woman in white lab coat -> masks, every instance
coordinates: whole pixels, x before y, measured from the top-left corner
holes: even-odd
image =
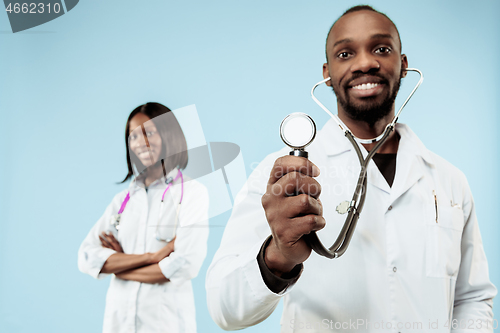
[[[208,235],[208,192],[202,184],[183,175],[181,170],[186,167],[188,160],[186,140],[180,126],[172,112],[166,107],[158,103],[148,103],[135,108],[128,118],[125,131],[128,173],[123,182],[133,179],[128,189],[117,194],[82,243],[78,255],[79,270],[99,280],[112,273],[111,280],[106,299],[103,332],[196,332],[195,307],[191,281],[198,273],[206,254],[206,246]]]

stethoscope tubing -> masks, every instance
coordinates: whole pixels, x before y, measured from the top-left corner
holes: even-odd
[[[184,192],[184,181],[182,172],[179,169],[175,178],[169,182],[167,186],[162,195],[159,212],[158,222],[156,228],[155,234],[155,238],[159,241],[165,241],[169,242],[175,237],[178,224],[178,218],[181,204],[182,204]],[[162,239],[159,235],[159,230],[158,230],[161,218],[162,218],[164,209],[164,199],[167,192],[170,189],[174,182],[178,180],[181,177],[181,196],[176,208],[176,215],[173,235],[175,235],[170,239]],[[122,203],[118,212],[114,217],[112,223],[118,232],[120,230],[120,224],[121,216],[127,204],[130,199],[130,192],[128,192],[125,198]]]
[[[356,141],[362,144],[368,144],[376,142],[382,139],[385,132],[379,136],[375,138],[369,139],[362,139],[355,136],[352,133],[349,129],[342,121],[338,116],[333,114],[318,100],[314,94],[315,89],[320,85],[327,82],[332,78],[329,77],[321,81],[320,81],[313,86],[311,90],[311,96],[314,101],[339,125],[340,129],[344,132],[351,132]],[[391,122],[386,127],[390,126],[394,127],[403,109],[406,105],[410,99],[422,83],[424,78],[423,74],[420,70],[413,68],[406,68],[405,71],[414,71],[420,74],[420,78],[416,85],[398,111]]]
[[[160,208],[158,222],[156,227],[155,236],[158,241],[165,241],[170,242],[175,237],[178,224],[178,219],[180,207],[182,203],[184,191],[184,181],[182,172],[179,170],[177,175],[174,180],[170,183],[169,184],[163,193],[160,205]],[[162,239],[160,236],[158,228],[159,228],[160,221],[163,216],[163,212],[164,200],[165,195],[172,185],[180,176],[181,180],[181,196],[176,208],[176,214],[174,228],[173,237],[168,239]]]
[[[309,246],[318,254],[331,259],[338,258],[345,253],[351,240],[365,201],[367,189],[367,171],[368,165],[371,160],[380,147],[386,142],[394,128],[401,112],[423,81],[423,74],[420,70],[412,68],[407,68],[406,71],[414,71],[420,73],[420,78],[418,82],[398,111],[391,122],[386,127],[383,133],[378,137],[371,139],[361,139],[354,136],[350,130],[337,116],[332,114],[314,95],[314,91],[317,86],[330,80],[330,78],[325,79],[314,85],[311,91],[311,95],[314,101],[335,120],[353,146],[360,162],[361,168],[356,187],[348,209],[348,215],[342,229],[333,245],[327,248],[323,245],[314,231],[308,234],[304,235],[304,239]],[[368,144],[377,142],[373,149],[372,148],[365,159],[358,144]]]

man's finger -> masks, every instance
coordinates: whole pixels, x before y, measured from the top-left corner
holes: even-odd
[[[278,228],[273,229],[273,236],[277,242],[287,246],[297,242],[303,235],[308,234],[313,231],[319,230],[323,228],[326,224],[325,219],[321,216],[315,215],[309,214],[311,215],[301,216],[297,217],[288,219],[285,224],[280,225]]]
[[[300,173],[311,177],[315,177],[319,176],[320,172],[319,168],[313,163],[307,159],[303,157],[293,156],[283,156],[276,160],[272,169],[268,184],[271,185],[273,184],[286,174],[292,172],[300,172]]]
[[[301,194],[296,196],[287,198],[284,199],[283,203],[285,207],[288,217],[293,217],[309,215],[317,215],[322,216],[323,208],[320,202],[311,196],[306,194]]]
[[[326,223],[325,219],[321,216],[315,215],[307,215],[303,216],[294,218],[290,221],[293,226],[294,232],[303,235],[308,234],[312,231],[317,231],[322,229],[325,227]]]
[[[278,196],[294,196],[300,194],[306,194],[311,196],[317,199],[321,192],[321,185],[314,179],[299,172],[294,171],[286,174],[275,183],[269,187],[267,192],[273,195]]]

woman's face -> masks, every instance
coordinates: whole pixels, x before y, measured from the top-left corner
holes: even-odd
[[[137,113],[130,121],[129,126],[129,148],[137,157],[146,168],[154,164],[158,161],[162,147],[162,141],[155,125],[150,119],[149,117],[141,113]]]

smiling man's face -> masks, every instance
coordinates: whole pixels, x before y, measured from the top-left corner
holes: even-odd
[[[407,73],[402,70],[408,66],[406,56],[401,54],[401,47],[397,30],[391,21],[381,14],[366,10],[362,10],[344,15],[336,22],[331,31],[327,43],[328,63],[323,65],[323,77],[331,77],[330,83],[337,97],[339,116],[342,118],[346,116],[356,121],[363,121],[373,127],[376,122],[394,113],[394,103],[399,87],[401,78]]]

